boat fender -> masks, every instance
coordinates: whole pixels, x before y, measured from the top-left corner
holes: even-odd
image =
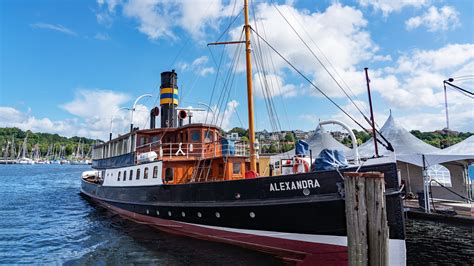
[[[294,173],[298,173],[298,169],[301,164],[303,164],[304,168],[304,173],[309,172],[309,163],[302,158],[296,157],[295,160],[295,162],[293,166],[293,171]]]

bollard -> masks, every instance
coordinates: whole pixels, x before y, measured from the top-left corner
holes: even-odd
[[[384,191],[385,193],[384,174],[379,172],[363,172],[361,173],[351,172],[344,173],[346,221],[349,265],[365,266],[366,265],[388,265],[388,236],[389,238]]]

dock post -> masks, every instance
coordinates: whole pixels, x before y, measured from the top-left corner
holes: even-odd
[[[353,266],[366,265],[388,265],[388,238],[389,238],[384,191],[385,193],[384,174],[379,172],[365,172],[361,173],[353,172],[344,172],[346,222],[347,228],[348,254],[349,265]]]

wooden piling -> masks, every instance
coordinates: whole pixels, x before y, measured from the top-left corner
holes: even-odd
[[[361,173],[351,172],[344,173],[346,222],[347,228],[349,265],[359,266],[360,265],[388,265],[388,241],[389,237],[384,193],[385,191],[384,174],[379,172],[365,172]]]

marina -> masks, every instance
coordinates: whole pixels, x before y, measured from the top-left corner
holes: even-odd
[[[26,4],[8,0],[0,2],[2,29],[0,67],[0,265],[310,265],[333,266],[474,265],[474,109],[474,36],[469,26],[474,22],[474,3],[463,1],[381,1],[377,0],[339,1],[213,0],[191,1],[104,0],[58,2],[25,0]]]

